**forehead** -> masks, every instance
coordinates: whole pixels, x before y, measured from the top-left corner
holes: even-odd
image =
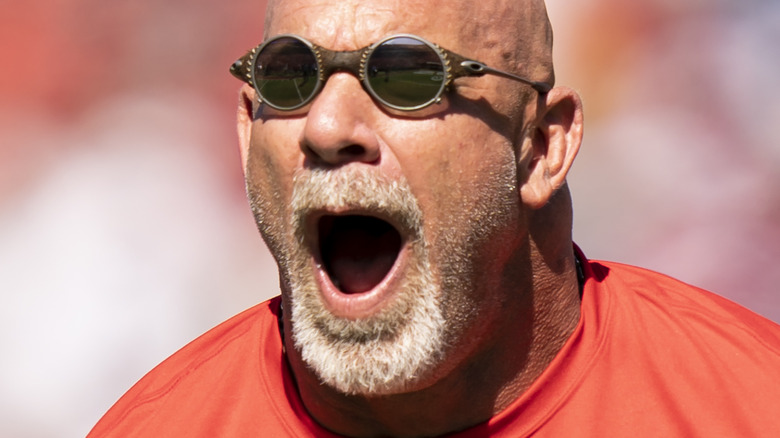
[[[285,33],[293,33],[303,36],[317,44],[333,50],[351,50],[366,46],[388,35],[399,33],[411,33],[424,37],[449,48],[457,49],[464,38],[464,29],[472,2],[459,0],[436,1],[424,0],[273,0],[269,2],[265,32],[267,37]]]

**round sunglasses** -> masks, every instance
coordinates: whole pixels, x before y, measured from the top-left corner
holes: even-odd
[[[503,71],[491,68],[483,63],[459,55],[415,35],[401,34],[387,37],[367,47],[353,51],[333,51],[320,47],[297,35],[285,34],[270,38],[237,60],[229,69],[233,75],[253,86],[258,94],[260,101],[277,110],[290,111],[306,106],[319,92],[330,75],[337,71],[347,71],[358,77],[365,89],[376,101],[389,108],[404,111],[418,110],[439,102],[453,79],[458,77],[491,74],[515,80],[529,85],[542,95],[552,89],[548,83],[534,81]]]

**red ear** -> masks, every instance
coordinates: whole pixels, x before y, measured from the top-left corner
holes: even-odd
[[[545,205],[557,190],[565,184],[566,177],[577,154],[582,140],[583,124],[582,103],[577,93],[567,87],[556,87],[547,94],[544,109],[539,124],[531,134],[530,141],[526,141],[524,147],[531,148],[521,164],[525,165],[528,177],[521,186],[520,192],[523,203],[533,209],[538,209]]]

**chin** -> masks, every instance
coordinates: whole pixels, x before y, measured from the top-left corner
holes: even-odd
[[[322,294],[313,275],[291,281],[291,318],[293,343],[306,364],[314,370],[323,383],[345,394],[372,396],[397,394],[424,387],[441,362],[443,358],[445,323],[438,298],[440,294],[426,271],[418,271],[405,275],[402,288],[376,313],[356,320],[334,315],[323,302]]]
[[[405,182],[390,181],[368,172],[329,172],[308,171],[296,178],[293,191],[291,228],[295,235],[284,256],[283,276],[286,280],[291,306],[291,332],[295,348],[323,383],[345,394],[371,396],[388,395],[407,392],[426,385],[442,361],[445,342],[446,324],[441,305],[442,292],[433,275],[422,230],[420,209]]]

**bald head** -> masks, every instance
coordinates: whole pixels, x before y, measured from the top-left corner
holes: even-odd
[[[581,129],[580,101],[572,91],[561,87],[540,93],[526,83],[497,74],[457,78],[439,104],[402,114],[387,109],[370,92],[374,87],[354,73],[337,69],[324,80],[306,107],[286,118],[255,104],[253,88],[245,87],[239,115],[239,135],[249,190],[262,232],[279,263],[285,309],[284,331],[288,357],[303,402],[316,420],[337,433],[358,436],[437,436],[481,423],[516,399],[552,359],[576,323],[579,313],[576,275],[571,247],[569,215],[554,213],[567,207],[567,196],[552,197],[562,186],[579,144]],[[537,82],[553,82],[552,37],[544,0],[269,0],[265,38],[292,33],[332,52],[357,51],[395,34],[414,34],[459,55]],[[296,208],[292,201],[305,183],[312,187],[311,208]],[[390,201],[382,193],[400,193],[402,186],[410,205]],[[345,337],[343,327],[366,328],[359,336]],[[409,228],[397,218],[418,217]],[[405,87],[413,95],[419,79]],[[536,233],[536,223],[547,226],[543,234]],[[411,74],[401,70],[399,85]],[[407,309],[426,309],[420,316]],[[557,221],[540,221],[544,215]]]
[[[552,57],[553,33],[547,14],[546,8],[543,0],[529,0],[525,1],[509,0],[492,0],[475,2],[466,0],[460,0],[456,9],[458,16],[456,20],[451,20],[449,25],[461,30],[457,32],[461,37],[461,44],[467,45],[469,41],[476,41],[481,45],[479,55],[483,60],[498,64],[510,71],[523,73],[537,81],[554,84],[554,73]]]
[[[305,23],[307,28],[327,26],[333,28],[328,31],[336,40],[344,28],[375,30],[375,40],[393,33],[419,33],[437,42],[441,41],[438,35],[455,35],[457,47],[462,47],[462,54],[531,78],[536,81],[553,84],[554,78],[552,55],[552,31],[543,0],[485,0],[477,2],[470,0],[451,0],[444,3],[432,0],[422,1],[396,0],[373,2],[350,0],[326,1],[296,0],[269,0],[265,23],[266,36],[287,32],[276,25],[281,22],[295,22],[298,14],[302,8],[322,9],[317,23]],[[374,41],[362,42],[353,42],[355,46],[361,47]],[[328,47],[327,41],[316,41]]]

